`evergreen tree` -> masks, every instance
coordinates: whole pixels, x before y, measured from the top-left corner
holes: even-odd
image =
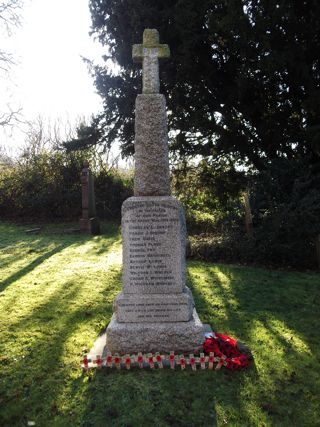
[[[171,149],[182,156],[193,155],[209,156],[228,155],[260,170],[265,169],[269,163],[278,158],[292,159],[310,154],[320,139],[320,3],[315,0],[167,0],[90,0],[92,19],[92,34],[109,49],[105,60],[113,60],[119,67],[119,73],[97,65],[92,68],[96,86],[104,101],[104,111],[100,118],[109,145],[118,137],[121,142],[124,155],[133,152],[134,101],[136,96],[141,90],[141,69],[132,63],[131,50],[133,43],[140,43],[144,28],[157,28],[160,33],[160,41],[170,44],[172,56],[165,66],[161,67],[162,93],[166,94],[169,113],[169,126],[172,131]]]

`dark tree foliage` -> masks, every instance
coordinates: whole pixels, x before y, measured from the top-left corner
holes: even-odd
[[[162,92],[167,96],[170,129],[175,131],[171,140],[171,150],[182,156],[195,155],[207,156],[230,155],[247,165],[252,165],[258,170],[264,170],[269,163],[278,158],[293,159],[319,152],[320,139],[320,4],[317,0],[125,0],[90,0],[92,19],[92,34],[110,50],[107,57],[119,65],[119,74],[102,67],[93,66],[96,86],[104,101],[104,111],[100,118],[109,145],[119,137],[124,155],[133,153],[134,111],[135,96],[141,91],[141,69],[133,64],[131,57],[132,44],[141,43],[143,30],[147,28],[157,28],[160,33],[160,40],[170,45],[172,57],[161,69]]]
[[[67,141],[62,142],[62,147],[68,152],[79,150],[85,150],[88,148],[96,146],[98,142],[101,142],[103,138],[103,134],[100,129],[99,122],[99,118],[93,118],[90,124],[81,123],[76,130],[77,136]]]

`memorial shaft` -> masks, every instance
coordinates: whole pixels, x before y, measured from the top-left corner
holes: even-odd
[[[143,37],[143,45],[133,45],[133,59],[137,62],[142,62],[143,68],[143,93],[137,97],[136,102],[135,137],[135,165],[134,192],[135,196],[163,196],[170,195],[170,182],[168,148],[168,135],[165,97],[159,93],[159,59],[168,58],[170,54],[169,47],[159,43],[159,36],[157,30],[145,30]]]

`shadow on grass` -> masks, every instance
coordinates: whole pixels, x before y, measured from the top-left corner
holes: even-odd
[[[45,256],[45,252],[50,253],[47,249],[49,245],[54,245],[61,250],[78,241],[77,236],[73,236],[68,239],[61,238],[60,236],[40,234],[34,235],[28,235],[20,231],[18,227],[13,228],[12,226],[8,229],[14,228],[11,233],[6,233],[8,226],[0,223],[0,254],[3,258],[0,264],[2,268],[8,267],[12,264],[16,264],[19,261],[34,253],[41,253],[41,256]]]
[[[3,425],[14,426],[26,425],[28,420],[34,420],[36,425],[71,426],[184,426],[194,427],[224,425],[289,425],[290,419],[294,418],[298,425],[308,425],[298,402],[299,398],[307,409],[309,396],[302,384],[299,375],[292,377],[292,371],[300,362],[294,345],[288,346],[293,358],[270,354],[267,342],[253,349],[259,360],[258,370],[253,369],[243,372],[178,371],[172,372],[168,370],[116,372],[101,371],[82,374],[79,365],[84,346],[91,342],[88,336],[93,330],[97,333],[112,314],[111,294],[117,292],[120,279],[117,266],[116,271],[94,297],[82,291],[87,279],[81,277],[61,284],[57,289],[25,315],[11,322],[6,332],[12,346],[19,340],[26,355],[24,359],[12,359],[3,362],[5,383],[1,384],[3,396],[0,397]],[[281,319],[284,325],[290,325],[293,331],[305,334],[314,312],[307,318],[304,310],[307,303],[317,303],[310,295],[316,287],[291,289],[292,301],[286,298],[287,288],[283,284],[280,294],[278,276],[257,271],[257,277],[249,280],[244,269],[219,266],[218,272],[212,265],[204,265],[206,284],[202,289],[194,274],[189,276],[201,320],[211,323],[219,331],[227,333],[231,331],[241,340],[252,341],[252,324],[258,320],[279,347],[283,348],[286,341],[269,319]],[[102,254],[110,253],[115,242],[115,237],[100,237],[71,236],[63,240],[66,245],[80,245],[90,240],[90,252]],[[286,414],[277,402],[285,396],[296,399],[291,414]],[[281,377],[276,363],[285,361],[285,370],[289,366],[288,373]],[[296,319],[287,310],[295,308],[298,317],[305,313],[304,319]],[[248,412],[250,407],[255,409],[256,419]],[[317,396],[316,390],[310,387],[308,392],[314,391],[313,395]],[[63,241],[58,239],[54,241],[58,246]],[[285,410],[291,404],[286,402]]]
[[[260,397],[259,407],[276,423],[286,426],[292,416],[299,425],[310,425],[304,416],[303,407],[310,405],[310,396],[316,395],[319,376],[314,369],[316,358],[316,335],[311,327],[319,311],[317,303],[320,289],[319,280],[314,276],[275,272],[259,269],[252,269],[192,262],[190,266],[189,281],[201,319],[212,324],[214,330],[224,333],[245,342],[250,346],[263,374],[260,380],[260,369],[247,372],[253,384],[265,384],[265,388],[257,386]],[[291,399],[299,396],[299,404],[292,405]],[[311,377],[308,373],[311,367],[314,373]],[[244,402],[239,403],[245,408]]]
[[[35,420],[36,425],[129,426],[217,426],[214,402],[219,391],[215,379],[215,373],[202,372],[138,371],[105,373],[106,371],[81,374],[80,367],[80,358],[83,350],[80,345],[78,349],[72,349],[72,336],[87,323],[95,319],[96,329],[112,315],[112,304],[104,298],[90,302],[84,300],[82,305],[77,304],[81,290],[81,283],[70,281],[65,283],[38,306],[11,326],[17,336],[27,331],[34,338],[27,344],[28,356],[20,363],[12,363],[6,389],[6,397],[2,398],[4,404],[3,415],[3,424],[12,426],[25,425],[31,420]],[[224,381],[229,382],[228,375],[221,373]],[[74,354],[72,360],[67,356],[69,351]],[[120,273],[116,276],[116,281],[120,281]],[[235,389],[232,398],[237,399]],[[107,291],[102,288],[102,296]]]
[[[111,317],[112,309],[111,304],[102,299],[93,305],[83,302],[82,307],[70,310],[77,298],[81,284],[69,282],[51,295],[49,299],[15,324],[17,330],[32,330],[37,334],[41,329],[41,335],[30,346],[29,357],[23,368],[26,372],[22,387],[16,384],[21,394],[17,402],[16,397],[7,403],[7,411],[15,405],[14,416],[10,420],[13,425],[35,419],[39,425],[45,425],[46,419],[54,425],[111,426],[217,426],[217,408],[241,408],[242,403],[238,392],[241,387],[243,378],[251,373],[232,373],[227,371],[213,372],[206,371],[202,372],[159,370],[153,371],[137,370],[128,372],[104,371],[78,375],[81,350],[75,364],[65,365],[70,338],[78,328],[93,317],[103,319]],[[236,422],[241,420],[241,414],[237,414]],[[12,395],[16,396],[17,390],[12,391]],[[243,417],[243,425],[247,425]]]
[[[266,270],[252,269],[256,275],[253,280],[248,274],[248,269],[240,267],[231,267],[218,265],[214,268],[204,267],[206,285],[199,287],[197,275],[188,274],[188,280],[196,301],[196,305],[202,314],[202,320],[209,323],[213,319],[213,328],[217,330],[222,325],[229,330],[235,331],[240,339],[249,340],[251,336],[253,320],[259,320],[271,332],[272,337],[280,334],[270,327],[269,320],[274,319],[281,321],[307,342],[310,337],[310,331],[307,327],[307,322],[302,321],[309,316],[308,307],[317,310],[320,294],[320,277],[318,284],[313,278],[306,286],[299,283],[294,287],[288,280],[283,281],[281,272],[271,272]],[[223,318],[215,316],[220,309],[226,314]],[[194,262],[189,265],[194,268],[203,264]],[[306,281],[307,274],[302,280]]]
[[[35,302],[29,299],[27,309],[14,317],[7,316],[1,344],[6,345],[5,350],[0,353],[0,368],[5,378],[0,384],[0,424],[4,426],[14,426],[27,425],[28,421],[37,420],[36,425],[49,425],[57,416],[59,425],[75,425],[72,414],[64,412],[69,400],[69,389],[81,372],[80,367],[80,358],[89,339],[83,337],[79,330],[86,332],[91,329],[99,330],[112,313],[112,303],[108,297],[108,292],[115,293],[120,279],[114,267],[111,274],[107,273],[108,280],[92,298],[90,288],[83,277],[78,276],[71,280],[59,283],[58,287],[51,292],[43,288],[44,297]],[[39,256],[1,282],[3,289],[39,267],[46,260],[69,246],[80,246],[90,241],[85,250],[91,257],[95,250],[95,237],[79,235],[61,236],[53,235],[21,237],[21,233],[12,231],[12,240],[5,241],[13,246],[23,242],[31,254],[39,252]],[[103,253],[110,252],[115,241],[116,233],[112,236],[98,236],[97,248],[103,243]],[[44,248],[55,243],[56,247],[49,251]],[[19,292],[12,295],[15,300],[19,299]],[[42,295],[42,288],[38,285],[38,292]],[[47,286],[46,280],[42,280],[43,287]],[[79,293],[83,293],[83,299],[79,298]],[[12,263],[16,260],[17,249]],[[11,305],[13,299],[8,297]],[[52,274],[49,267],[48,274]]]
[[[188,273],[188,283],[191,289],[195,299],[196,308],[198,309],[201,319],[205,323],[209,323],[214,331],[220,332],[229,335],[231,330],[235,332],[238,340],[246,342],[249,340],[251,327],[250,322],[251,317],[248,313],[235,309],[233,305],[230,301],[231,296],[216,273],[208,271],[206,275],[206,292],[201,292],[197,285],[197,281]]]
[[[57,417],[64,426],[73,425],[71,412],[64,413],[62,408],[66,405],[69,398],[69,386],[80,383],[73,378],[75,372],[80,372],[80,359],[84,347],[74,348],[75,344],[71,338],[77,329],[81,329],[83,325],[94,320],[104,322],[106,317],[110,318],[112,313],[112,304],[103,299],[99,302],[89,303],[84,302],[80,305],[75,303],[81,290],[81,284],[72,282],[66,282],[50,296],[46,302],[42,303],[31,312],[21,318],[16,323],[12,323],[11,329],[18,335],[27,331],[29,336],[33,337],[27,344],[27,356],[22,363],[16,364],[11,373],[12,380],[7,385],[7,397],[2,399],[6,402],[4,413],[4,425],[26,425],[29,420],[37,420],[37,425],[47,425],[48,421]],[[68,347],[73,356],[70,361],[68,355]],[[76,386],[75,395],[79,392]],[[74,354],[78,354],[75,361]]]
[[[22,268],[0,282],[0,293],[10,285],[25,275],[29,273],[45,261],[52,256],[70,246],[81,245],[90,241],[98,256],[110,251],[111,247],[119,243],[121,240],[115,241],[119,233],[119,225],[112,223],[104,223],[103,228],[109,234],[96,236],[81,234],[71,234],[63,235],[64,228],[61,224],[58,229],[63,234],[49,234],[52,229],[49,224],[43,231],[42,235],[26,235],[21,238],[21,231],[18,227],[6,224],[0,224],[0,235],[7,237],[1,241],[0,250],[6,256],[0,263],[1,268],[6,268],[29,255],[35,253],[42,253],[38,257]],[[54,244],[56,247],[49,251],[46,251],[47,246]]]
[[[78,424],[87,427],[102,426],[128,426],[158,426],[175,426],[179,427],[206,426],[217,426],[217,420],[214,401],[217,391],[215,373],[201,372],[194,373],[189,371],[185,372],[166,370],[150,371],[144,370],[118,371],[107,372],[106,370],[85,373],[78,381],[83,384],[88,384],[85,396],[86,405]]]
[[[282,333],[272,326],[271,319],[281,320],[285,326],[290,323],[293,331],[302,333],[304,329],[299,321],[293,322],[294,318],[288,314],[288,309],[296,304],[305,305],[307,295],[302,286],[287,288],[286,282],[279,287],[281,277],[276,274],[255,270],[255,275],[246,273],[246,269],[239,269],[220,266],[216,269],[206,265],[205,269],[206,287],[202,290],[197,280],[193,280],[192,286],[200,316],[205,321],[212,323],[222,332],[228,333],[232,331],[238,339],[257,345],[253,349],[259,363],[259,367],[236,373],[223,370],[218,372],[162,371],[149,371],[111,372],[103,371],[86,374],[71,381],[70,386],[70,398],[74,401],[69,406],[71,413],[75,411],[81,395],[82,407],[79,416],[75,423],[84,426],[203,426],[217,426],[225,422],[231,425],[288,425],[293,416],[299,425],[308,425],[300,405],[290,403],[290,399],[300,397],[301,404],[306,406],[311,390],[316,397],[316,387],[311,384],[312,380],[305,380],[297,373],[297,362],[306,357],[292,345],[287,345]],[[262,334],[258,341],[252,337],[252,326],[257,321],[266,331],[266,339]],[[51,416],[55,415],[57,422],[63,417],[66,425],[72,425],[72,417],[69,413],[55,414],[51,411]],[[287,353],[280,353],[285,348],[292,353],[289,358]],[[104,308],[111,316],[111,304]],[[218,299],[221,306],[215,307],[214,298]],[[72,328],[73,317],[65,331]],[[292,299],[285,297],[290,291]]]
[[[27,265],[4,280],[0,282],[0,292],[2,292],[5,288],[13,283],[18,280],[25,275],[29,273],[49,258],[57,253],[61,251],[69,245],[58,245],[58,246],[51,250],[38,257]]]
[[[228,424],[234,416],[235,425],[247,426],[251,424],[242,407],[243,402],[238,391],[243,387],[244,378],[253,378],[257,376],[254,366],[249,370],[242,372],[231,372],[226,370],[216,371],[203,371],[199,369],[195,373],[188,369],[181,371],[178,367],[173,371],[169,369],[144,370],[134,369],[128,371],[104,370],[85,373],[77,381],[83,385],[88,384],[85,396],[86,406],[82,414],[80,425],[88,427],[101,426],[128,426],[199,427],[213,427],[224,424]],[[226,417],[223,424],[223,410]],[[81,386],[74,384],[75,388]]]

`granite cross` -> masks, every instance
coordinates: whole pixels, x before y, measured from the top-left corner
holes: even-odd
[[[122,206],[123,265],[122,290],[114,302],[114,314],[107,328],[107,349],[114,353],[127,354],[139,352],[147,354],[146,360],[152,370],[157,362],[161,368],[161,355],[156,353],[174,351],[188,354],[201,352],[203,342],[203,326],[196,312],[192,295],[186,284],[186,263],[185,259],[186,233],[185,219],[183,209],[178,200],[171,196],[168,145],[168,134],[166,104],[164,95],[159,93],[159,59],[169,57],[169,46],[160,44],[158,31],[154,29],[146,29],[143,35],[143,44],[133,46],[133,59],[143,63],[143,93],[137,95],[135,106],[135,157],[134,196],[127,199]],[[170,356],[171,367],[174,369],[175,356],[173,352]],[[184,356],[180,361],[181,369],[185,368],[186,360]]]
[[[170,57],[170,50],[168,44],[159,44],[159,34],[157,30],[153,29],[145,29],[143,35],[143,44],[137,44],[133,45],[132,55],[134,62],[142,62],[143,66],[143,94],[152,94],[159,93],[160,82],[159,77],[159,59]]]

